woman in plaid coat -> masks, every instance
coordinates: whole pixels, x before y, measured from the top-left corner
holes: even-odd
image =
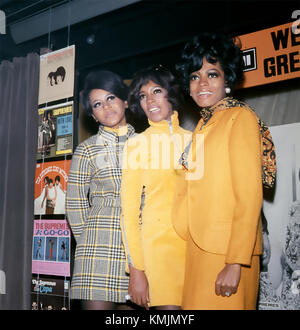
[[[91,73],[86,77],[82,100],[85,111],[100,123],[98,134],[87,139],[78,146],[73,156],[69,174],[66,201],[66,212],[76,243],[75,260],[71,286],[72,292],[72,299],[81,299],[83,309],[116,309],[116,303],[125,303],[125,297],[128,292],[128,277],[125,272],[125,257],[120,226],[120,215],[121,211],[120,196],[121,172],[121,161],[124,144],[129,137],[134,134],[133,126],[126,124],[125,109],[127,105],[127,87],[119,76],[109,71],[97,71]]]

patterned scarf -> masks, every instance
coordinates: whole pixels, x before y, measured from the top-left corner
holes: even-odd
[[[262,137],[262,146],[263,150],[262,161],[262,176],[263,186],[266,188],[273,188],[275,184],[276,172],[276,157],[274,144],[269,129],[261,119],[257,116],[255,112],[250,106],[243,102],[232,98],[233,97],[226,97],[220,101],[215,105],[211,107],[203,108],[199,111],[202,117],[197,128],[201,129],[208,121],[212,116],[215,111],[224,110],[230,108],[237,107],[246,108],[252,110],[255,114],[260,128],[260,132]]]

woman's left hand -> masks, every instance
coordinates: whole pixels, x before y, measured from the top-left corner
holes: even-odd
[[[226,264],[226,265],[218,275],[215,284],[215,292],[217,296],[222,295],[223,297],[228,296],[237,292],[238,285],[239,285],[241,270],[241,265],[239,264]]]

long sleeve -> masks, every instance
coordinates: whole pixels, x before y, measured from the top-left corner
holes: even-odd
[[[231,235],[226,256],[226,263],[238,263],[250,266],[257,235],[258,225],[262,204],[262,184],[261,141],[257,119],[250,111],[241,109],[239,113],[234,120],[231,132],[229,147],[230,162],[232,182],[232,187],[235,198],[235,206],[231,230]]]
[[[73,233],[76,240],[77,241],[81,233],[87,217],[90,208],[88,198],[88,193],[90,185],[90,164],[86,149],[84,145],[79,145],[74,154],[72,160],[69,173],[67,189],[66,200],[66,212],[69,223]]]
[[[181,169],[175,171],[175,183],[174,198],[172,208],[172,221],[176,232],[182,239],[187,240],[188,234],[188,187],[186,177],[186,172]]]
[[[132,153],[135,148],[135,146],[128,144],[129,139],[124,146],[122,170],[121,199],[122,209],[121,224],[122,234],[125,250],[127,262],[126,271],[129,272],[128,261],[137,269],[144,270],[143,250],[142,246],[139,221],[140,219],[141,198],[143,189],[142,182],[142,168],[132,168],[129,160],[131,159]]]

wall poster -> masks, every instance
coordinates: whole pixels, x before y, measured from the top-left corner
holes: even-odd
[[[60,160],[58,161],[44,162],[36,164],[35,182],[34,210],[34,215],[46,215],[65,214],[65,193],[66,195],[68,177],[71,160]]]
[[[60,156],[63,155],[72,154],[73,150],[73,101],[46,107],[40,107],[38,110],[39,115],[38,134],[38,141],[37,160]]]
[[[32,310],[70,310],[70,297],[69,292],[70,284],[68,280],[60,278],[54,277],[50,278],[45,276],[32,275],[31,292],[31,302]]]
[[[34,222],[33,243],[32,256],[32,273],[37,274],[41,274],[61,276],[70,276],[70,248],[71,232],[67,220],[53,220],[35,219]]]
[[[300,310],[300,123],[293,124],[275,126],[270,128],[274,143],[277,156],[277,165],[278,171],[274,199],[273,201],[264,201],[263,210],[264,215],[263,228],[263,250],[259,298],[258,309]]]
[[[73,97],[74,89],[74,77],[75,55],[75,45],[73,45],[68,47],[40,56],[40,70],[39,93],[39,99],[38,103],[39,105],[66,98]]]

